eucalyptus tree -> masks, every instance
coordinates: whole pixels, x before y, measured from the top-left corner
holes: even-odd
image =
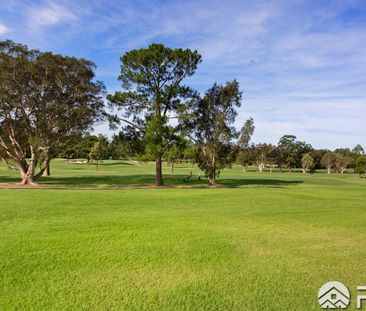
[[[197,92],[182,84],[184,79],[194,74],[198,65],[202,61],[199,52],[188,49],[172,49],[160,44],[152,44],[147,48],[129,51],[121,57],[121,72],[119,79],[122,84],[123,91],[108,96],[111,105],[122,111],[123,117],[114,116],[112,121],[119,122],[124,122],[132,126],[138,131],[143,132],[147,142],[146,151],[155,159],[156,167],[155,184],[159,186],[163,185],[162,166],[162,158],[165,152],[174,141],[175,132],[173,127],[169,124],[169,119],[180,114],[189,99],[195,96]]]
[[[253,135],[255,128],[254,122],[253,118],[248,118],[245,122],[241,129],[240,128],[239,137],[237,143],[237,147],[238,147],[236,159],[238,164],[242,165],[244,173],[246,169],[253,159],[253,151],[249,144],[252,135]]]
[[[341,154],[336,154],[335,161],[335,167],[338,172],[342,174],[346,171],[347,168],[353,164],[354,160],[353,158],[349,156],[345,156]]]
[[[278,147],[280,154],[280,158],[281,164],[284,163],[287,167],[290,173],[292,168],[301,167],[301,162],[302,156],[306,153],[310,152],[314,149],[310,145],[302,141],[298,141],[294,135],[285,135],[279,140]]]
[[[334,153],[330,151],[328,151],[328,152],[324,154],[321,160],[321,164],[327,169],[328,174],[330,174],[332,170],[335,166],[336,162],[336,157]]]
[[[239,149],[236,159],[236,163],[242,166],[243,168],[243,172],[246,172],[249,165],[253,164],[253,163],[255,160],[254,150],[254,146],[252,145],[253,146],[249,146],[243,149]]]
[[[217,178],[223,168],[230,166],[235,159],[234,155],[233,140],[238,137],[236,131],[233,125],[237,114],[236,108],[241,107],[241,95],[238,82],[234,80],[223,85],[215,84],[208,90],[202,98],[196,99],[191,102],[186,111],[181,117],[180,121],[182,127],[194,142],[198,150],[198,165],[202,171],[204,171],[209,180],[210,185],[215,186]]]
[[[314,164],[314,160],[310,153],[305,153],[302,158],[301,163],[302,161],[302,169],[304,174],[307,173],[313,168]]]
[[[268,164],[270,156],[274,147],[271,144],[261,143],[254,146],[254,152],[257,165],[259,172],[263,172],[263,171],[265,168],[266,164]]]
[[[41,176],[46,169],[50,160],[55,154],[56,145],[65,144],[91,127],[94,122],[102,119],[104,106],[102,96],[104,89],[103,83],[94,80],[94,64],[88,60],[69,57],[27,48],[26,46],[7,40],[0,43],[0,145],[7,157],[19,171],[22,179],[21,184],[34,184],[35,179]],[[36,173],[36,169],[42,154],[43,162],[40,172]]]

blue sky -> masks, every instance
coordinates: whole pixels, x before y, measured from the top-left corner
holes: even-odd
[[[35,48],[91,59],[98,65],[97,78],[105,82],[108,92],[112,93],[120,88],[117,78],[119,71],[119,57],[127,50],[144,47],[153,42],[161,42],[172,47],[187,47],[198,50],[203,55],[203,61],[194,77],[185,82],[202,92],[216,82],[224,82],[235,78],[239,81],[243,95],[243,103],[237,122],[238,127],[251,115],[255,120],[256,129],[253,142],[276,142],[283,134],[294,134],[318,148],[352,147],[358,143],[366,146],[366,1],[336,0],[323,0],[303,1],[297,0],[279,1],[205,1],[190,0],[182,1],[118,1],[84,0],[42,1],[0,0],[0,39],[8,38]],[[108,127],[102,124],[96,130],[106,132]]]

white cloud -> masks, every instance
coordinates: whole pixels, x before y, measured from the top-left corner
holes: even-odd
[[[9,30],[4,24],[0,23],[0,35],[3,35],[9,32]]]
[[[27,14],[29,27],[33,29],[40,29],[44,27],[52,26],[63,23],[70,23],[74,22],[79,18],[75,15],[71,9],[67,8],[55,3],[50,2],[44,5],[38,6],[32,6],[28,7],[28,11]]]

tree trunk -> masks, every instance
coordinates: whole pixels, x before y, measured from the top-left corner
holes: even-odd
[[[38,156],[35,151],[31,150],[31,157],[30,161],[28,165],[24,162],[19,161],[18,164],[19,169],[21,176],[21,180],[20,184],[23,185],[37,185],[34,181],[35,170],[36,168]]]
[[[244,165],[243,170],[244,174],[246,171],[246,167]]]
[[[34,176],[31,174],[22,174],[22,179],[20,183],[22,185],[37,185],[37,184],[34,180]]]
[[[211,172],[209,180],[210,185],[212,186],[216,186],[216,171],[215,158],[214,156],[211,164]]]
[[[99,170],[99,160],[97,158],[96,166],[98,172]]]
[[[274,168],[270,167],[270,173],[272,173],[272,169]]]
[[[171,173],[173,176],[174,172],[174,161],[172,161],[171,164]]]
[[[217,169],[213,168],[209,181],[210,185],[212,186],[216,186],[216,170]]]
[[[50,160],[48,159],[45,164],[45,169],[42,175],[44,177],[50,176]]]
[[[331,168],[329,166],[328,168],[328,174],[332,173],[331,172]]]
[[[264,164],[262,163],[261,162],[258,166],[259,172],[263,173],[261,172],[263,172]]]
[[[162,186],[164,185],[162,173],[162,161],[161,156],[158,156],[156,160],[156,168],[155,185],[158,186]]]

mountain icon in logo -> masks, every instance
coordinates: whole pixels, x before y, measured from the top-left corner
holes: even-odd
[[[320,289],[318,293],[318,299],[320,306],[324,309],[344,309],[348,307],[350,300],[350,293],[347,287],[343,283],[336,281],[332,281],[323,285]]]

